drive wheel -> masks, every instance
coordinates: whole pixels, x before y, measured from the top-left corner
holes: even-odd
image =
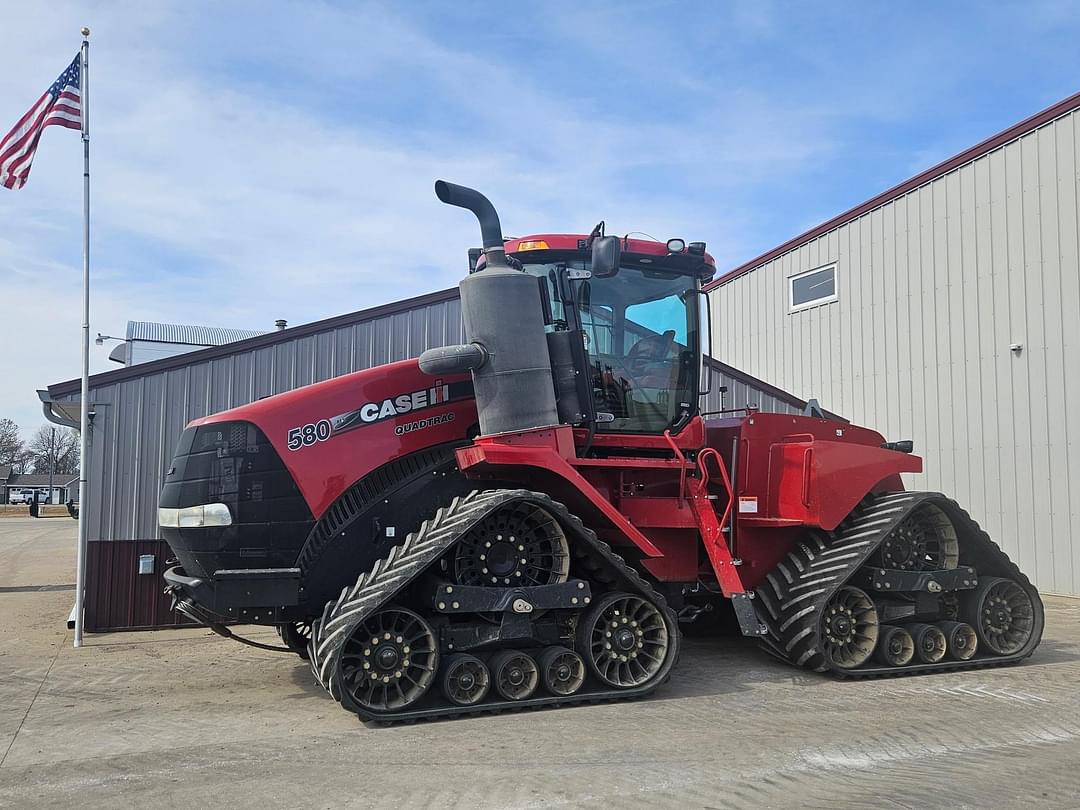
[[[617,592],[606,595],[596,602],[578,625],[579,648],[586,652],[589,668],[605,684],[613,688],[626,689],[642,686],[656,676],[664,666],[670,647],[669,628],[660,608],[646,597]]]
[[[312,624],[310,620],[299,620],[278,626],[277,630],[280,637],[285,645],[303,659],[307,660],[309,656],[308,649],[312,631]]]
[[[546,649],[540,658],[539,663],[542,678],[546,690],[552,694],[560,696],[568,696],[577,692],[584,683],[586,673],[583,659],[575,652],[565,647],[556,646]]]
[[[484,662],[474,656],[465,654],[457,654],[449,657],[443,667],[441,679],[441,688],[444,695],[450,702],[460,706],[470,706],[481,702],[487,696],[491,682],[490,672]]]
[[[1030,642],[1035,626],[1035,607],[1029,593],[1015,581],[1003,578],[989,577],[980,579],[979,584],[969,598],[968,604],[967,619],[974,627],[981,645],[999,655],[1010,655],[1020,651]]]
[[[959,544],[954,526],[949,518],[938,508],[930,504],[923,504],[905,518],[900,523],[882,542],[878,552],[880,566],[887,569],[910,571],[949,570],[957,567],[959,556]]]
[[[539,672],[536,662],[528,654],[512,649],[495,654],[490,662],[496,690],[504,699],[514,701],[525,700],[533,695],[539,683]]]
[[[414,704],[424,696],[434,682],[438,661],[436,638],[429,624],[420,615],[401,607],[389,607],[370,616],[356,628],[344,644],[340,661],[343,688],[352,702],[364,710],[375,713],[400,710]]]
[[[914,655],[914,642],[911,636],[904,628],[896,626],[882,626],[880,630],[878,645],[875,655],[877,660],[889,666],[899,667],[907,665],[912,659]]]
[[[567,579],[570,559],[567,537],[562,527],[550,513],[533,503],[523,501],[508,504],[484,518],[460,540],[454,555],[453,569],[456,582],[463,585],[510,586],[536,586],[562,583]]]
[[[848,585],[837,591],[825,606],[821,621],[821,645],[828,664],[841,669],[854,669],[866,663],[874,652],[879,633],[879,621],[876,609],[870,597],[864,591]]]

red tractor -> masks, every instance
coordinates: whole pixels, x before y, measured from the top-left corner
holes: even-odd
[[[438,182],[438,198],[477,214],[484,243],[460,289],[467,344],[426,351],[421,357],[342,376],[194,421],[185,430],[160,498],[160,527],[180,563],[164,574],[178,610],[228,636],[232,622],[277,626],[285,648],[309,659],[316,679],[347,709],[367,719],[398,720],[642,696],[663,684],[678,659],[681,624],[701,627],[723,612],[772,653],[791,664],[844,676],[900,675],[1018,662],[1031,654],[1041,638],[1044,611],[1036,589],[958,504],[939,493],[905,491],[900,474],[922,469],[908,442],[889,442],[872,430],[820,417],[740,411],[707,421],[699,411],[706,337],[704,284],[716,271],[703,243],[642,241],[605,235],[602,222],[590,235],[536,235],[504,242],[495,208],[475,190]]]

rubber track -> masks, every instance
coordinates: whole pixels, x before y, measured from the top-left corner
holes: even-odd
[[[897,492],[868,497],[835,532],[810,532],[755,591],[759,614],[770,630],[761,641],[766,650],[787,663],[848,678],[910,675],[935,671],[976,668],[1008,664],[1029,657],[1037,645],[1042,631],[1042,603],[1028,579],[956,502],[941,494],[929,492]],[[892,667],[872,664],[852,670],[830,666],[819,647],[819,629],[823,609],[834,593],[854,576],[893,529],[918,506],[929,503],[941,508],[957,527],[962,559],[975,566],[980,575],[1004,576],[1017,581],[1032,595],[1040,619],[1028,645],[1014,655]]]
[[[510,490],[471,491],[440,510],[366,573],[361,575],[354,586],[344,589],[338,600],[327,604],[321,619],[315,622],[309,647],[309,660],[317,681],[339,702],[344,703],[339,664],[339,657],[345,641],[364,620],[386,605],[484,517],[505,504],[518,500],[531,501],[549,512],[586,548],[593,563],[607,569],[620,589],[646,596],[657,604],[667,616],[672,648],[665,669],[649,683],[635,689],[582,692],[566,697],[549,696],[520,701],[496,701],[477,706],[445,706],[375,714],[347,706],[365,720],[393,722],[591,702],[601,702],[645,696],[666,680],[679,654],[680,640],[677,618],[662,596],[577,517],[545,494],[522,489]]]

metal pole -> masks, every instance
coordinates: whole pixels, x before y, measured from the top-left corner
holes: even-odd
[[[89,321],[90,279],[90,180],[88,114],[88,72],[89,28],[83,27],[81,31],[82,35],[80,75],[81,128],[84,157],[83,190],[83,302],[80,437],[80,459],[78,539],[76,585],[74,647],[81,647],[83,639],[83,610],[86,581],[86,561],[88,526],[87,509],[89,501],[87,483],[87,471],[89,464],[89,363],[90,329]]]
[[[50,460],[49,480],[48,495],[46,503],[51,504],[51,500],[53,493],[53,484],[55,471],[56,457],[56,428],[52,426],[50,434]]]

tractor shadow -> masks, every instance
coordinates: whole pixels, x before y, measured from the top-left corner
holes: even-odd
[[[754,640],[737,635],[722,634],[703,638],[684,637],[680,660],[673,671],[669,684],[652,696],[649,700],[679,699],[689,697],[717,697],[750,691],[762,684],[808,685],[821,682],[821,676],[786,664],[770,656]]]
[[[656,693],[642,700],[646,702],[702,697],[719,697],[748,691],[763,683],[777,683],[797,685],[820,682],[821,677],[794,668],[774,659],[758,647],[754,641],[738,635],[723,634],[705,638],[683,638],[680,659],[673,670],[670,681],[659,688]],[[284,697],[291,700],[330,699],[313,674],[307,661],[295,658],[288,676],[296,691]],[[367,727],[382,728],[379,723],[363,723]],[[424,722],[442,722],[439,718]]]
[[[288,675],[292,683],[299,692],[288,696],[291,699],[305,699],[311,696],[330,699],[326,691],[317,680],[308,661],[296,656],[292,669]]]
[[[1054,639],[1048,640],[1044,638],[1026,663],[1034,665],[1054,665],[1080,662],[1080,651],[1076,642],[1064,642]]]

